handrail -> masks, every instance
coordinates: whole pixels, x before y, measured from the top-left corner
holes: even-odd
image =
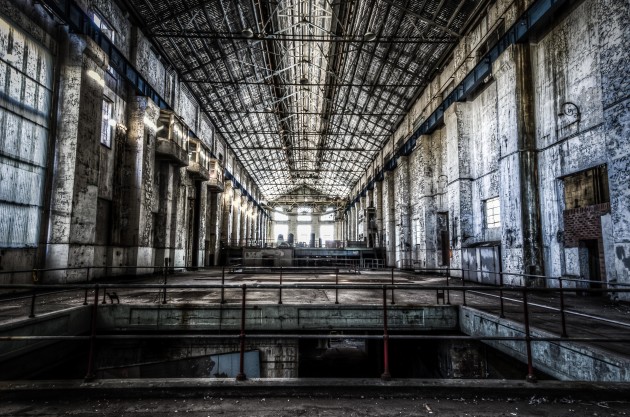
[[[530,330],[529,307],[537,305],[528,301],[527,294],[538,293],[556,293],[575,292],[570,288],[558,288],[466,285],[462,278],[462,286],[447,285],[425,285],[414,283],[395,283],[393,267],[391,284],[369,284],[338,283],[338,271],[335,275],[335,283],[306,283],[272,284],[261,283],[239,284],[225,284],[225,275],[223,270],[220,284],[193,284],[167,283],[166,278],[167,264],[164,268],[165,276],[164,282],[159,284],[141,283],[104,283],[88,284],[84,283],[64,284],[0,284],[0,289],[12,288],[32,290],[32,300],[29,318],[35,317],[35,300],[37,292],[52,289],[85,290],[85,300],[83,304],[87,305],[88,291],[93,290],[92,318],[89,336],[0,336],[0,341],[63,340],[90,340],[86,380],[95,379],[94,366],[94,356],[95,346],[98,340],[121,338],[135,339],[176,337],[181,338],[238,338],[240,342],[240,371],[236,380],[245,380],[244,363],[245,338],[275,337],[280,338],[296,338],[317,337],[317,335],[294,335],[288,334],[272,335],[259,333],[250,335],[246,334],[246,298],[247,290],[279,290],[280,304],[282,304],[282,290],[295,289],[335,290],[335,304],[339,304],[337,294],[338,290],[374,290],[377,295],[382,290],[383,314],[383,335],[353,335],[346,333],[343,337],[358,338],[382,338],[384,344],[383,363],[385,368],[381,378],[387,381],[390,377],[388,341],[395,338],[418,339],[440,338],[470,340],[508,340],[525,342],[528,367],[527,381],[535,383],[531,344],[536,342],[547,341],[605,342],[606,343],[630,341],[629,338],[567,337],[564,319],[564,307],[561,303],[562,315],[562,332],[560,337],[533,337]],[[242,294],[240,302],[241,320],[241,327],[238,335],[111,335],[97,335],[96,320],[99,309],[99,296],[101,287],[105,298],[106,289],[156,289],[163,293],[162,303],[166,303],[167,289],[221,289],[221,304],[225,303],[224,294],[226,289],[241,290]],[[389,334],[387,320],[387,291],[392,290],[391,304],[394,305],[394,289],[444,292],[461,291],[464,306],[466,292],[499,292],[501,300],[501,312],[503,313],[503,291],[522,293],[522,300],[507,300],[523,302],[524,337],[478,336],[403,335]],[[597,288],[588,290],[602,293],[611,292],[630,292],[630,288],[614,289]],[[591,315],[591,319],[602,319]],[[324,338],[331,335],[319,335]]]

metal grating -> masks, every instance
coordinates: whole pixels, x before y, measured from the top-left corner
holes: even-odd
[[[346,198],[385,141],[394,131],[420,92],[436,72],[436,68],[449,54],[476,13],[487,4],[488,0],[371,0],[332,2],[325,0],[281,0],[274,2],[255,0],[171,1],[125,0],[142,21],[144,31],[171,61],[238,158],[255,180],[264,197],[271,202],[301,187],[307,187],[331,198]]]

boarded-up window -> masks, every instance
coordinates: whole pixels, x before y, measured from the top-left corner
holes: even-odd
[[[42,205],[49,132],[49,122],[52,93],[53,63],[51,52],[0,17],[0,247],[35,247],[38,241]]]

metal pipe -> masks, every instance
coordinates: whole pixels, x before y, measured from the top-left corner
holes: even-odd
[[[104,286],[103,291],[103,296],[101,305],[102,304],[106,304],[106,289]]]
[[[381,376],[381,380],[388,381],[392,378],[389,370],[389,338],[388,331],[387,308],[387,302],[386,285],[383,285],[383,332],[384,330],[383,339],[383,349],[384,371]]]
[[[529,317],[528,305],[527,294],[527,287],[523,287],[522,291],[523,297],[524,327],[525,325],[525,338],[527,358],[528,373],[526,377],[526,381],[532,383],[537,382],[537,378],[534,374],[533,365],[532,353],[531,346],[531,339]]]
[[[563,287],[562,279],[560,276],[558,279],[559,283],[560,295],[560,305],[561,323],[562,329],[561,336],[563,337],[567,337],[566,324],[565,308],[564,299],[564,292],[562,291]]]
[[[245,330],[246,296],[246,284],[242,284],[242,296],[241,319],[240,342],[239,373],[236,377],[236,381],[242,381],[246,380],[246,376],[244,372],[244,362],[245,340]]]
[[[96,332],[97,314],[98,308],[99,286],[98,284],[95,284],[94,289],[94,302],[92,310],[91,330],[90,335],[90,343],[88,357],[87,370],[85,378],[84,377],[85,381],[90,381],[96,378],[93,369],[94,355],[96,336]]]

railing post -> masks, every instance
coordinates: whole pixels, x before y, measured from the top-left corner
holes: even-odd
[[[500,292],[499,290],[500,296],[500,318],[505,318],[504,309],[504,301],[503,294],[504,280],[503,271],[499,272],[500,280]]]
[[[95,377],[93,370],[94,355],[96,336],[97,311],[98,307],[99,285],[95,283],[94,292],[94,302],[92,312],[90,343],[88,358],[87,370],[85,378],[84,377],[85,381],[89,381],[94,379]]]
[[[279,299],[278,304],[283,304],[282,299],[282,288],[283,270],[281,265],[280,267],[280,274],[279,283],[280,287],[279,288]]]
[[[524,315],[525,335],[526,349],[527,359],[528,373],[526,377],[526,381],[532,383],[537,382],[537,378],[534,374],[533,367],[533,363],[531,345],[531,339],[529,317],[528,307],[527,292],[527,287],[523,287],[523,303]]]
[[[86,287],[84,297],[84,301],[83,305],[88,305],[88,290]]]
[[[391,304],[393,305],[395,304],[394,291],[394,283],[395,285],[394,276],[394,267],[392,267],[391,274],[391,282],[392,286],[391,291]]]
[[[335,304],[339,304],[338,297],[338,287],[339,283],[338,279],[339,275],[339,268],[336,268],[335,283]]]
[[[567,337],[566,324],[565,310],[564,299],[564,295],[562,279],[560,276],[558,279],[559,283],[560,297],[560,302],[561,320],[562,330],[561,337]]]
[[[163,291],[163,297],[162,304],[166,304],[167,302],[167,288],[166,288],[168,276],[169,258],[165,258],[164,261],[164,267],[163,286],[164,284]]]
[[[87,269],[86,278],[86,282],[89,282],[90,278],[90,268],[88,265]]]
[[[463,288],[462,291],[463,302],[463,306],[466,306],[466,292],[465,288]],[[462,287],[466,287],[465,286],[464,271],[464,270],[462,267]]]
[[[224,288],[225,282],[225,266],[222,267],[221,287],[221,299],[220,303],[223,304],[227,303],[226,302],[225,299],[225,286]]]
[[[101,304],[106,304],[106,288],[103,288],[103,298]]]
[[[236,377],[236,381],[242,381],[246,380],[246,376],[244,372],[244,362],[245,340],[245,323],[246,291],[246,284],[242,284],[242,296],[241,319],[240,342],[240,354],[239,373]]]
[[[446,288],[446,290],[447,304],[450,305],[450,291],[449,287],[450,273],[450,266],[447,266],[446,283],[447,290]]]
[[[35,312],[36,294],[36,289],[33,289],[31,301],[30,311],[29,318],[34,318],[35,316]]]
[[[381,377],[382,380],[387,381],[391,379],[391,375],[389,369],[389,348],[388,344],[389,340],[388,333],[387,305],[387,296],[386,285],[383,285],[383,332],[384,330],[383,339],[383,349],[384,371]]]

